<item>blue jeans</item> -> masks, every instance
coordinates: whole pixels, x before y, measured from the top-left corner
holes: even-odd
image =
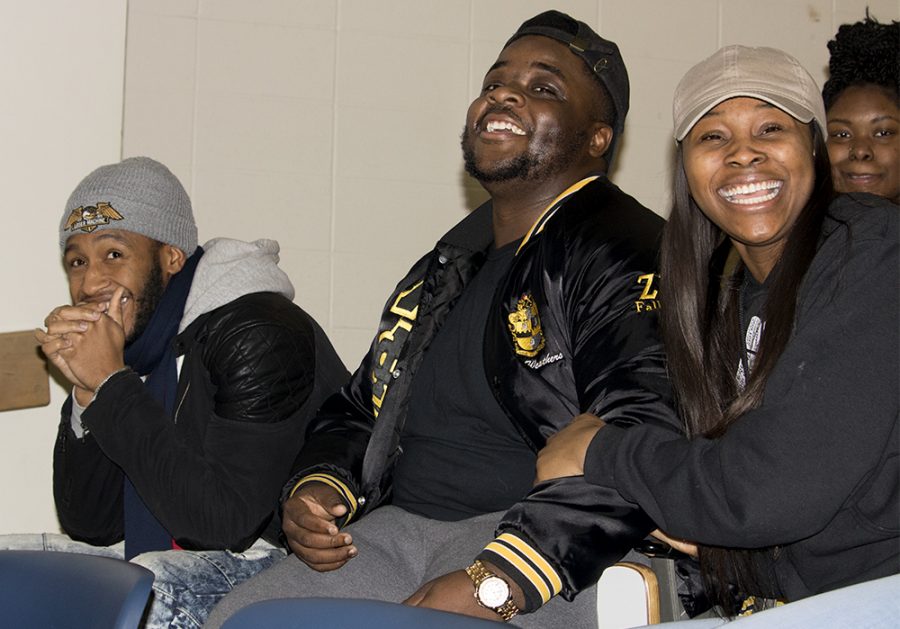
[[[148,629],[179,628],[199,629],[214,606],[238,584],[248,579],[285,556],[285,551],[259,539],[250,549],[240,553],[225,551],[197,551],[179,550],[145,553],[134,558],[131,562],[144,566],[155,574],[151,600],[142,625]],[[0,536],[0,550],[42,550],[88,554],[122,559],[124,555],[124,544],[120,543],[109,547],[95,546],[75,541],[64,535],[47,533],[43,534],[16,534]]]

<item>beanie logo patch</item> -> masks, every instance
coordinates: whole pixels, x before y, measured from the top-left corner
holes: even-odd
[[[112,221],[123,220],[124,217],[107,202],[98,202],[96,206],[81,206],[72,210],[62,231],[70,232],[81,231],[87,233],[94,231],[98,227],[107,225]]]

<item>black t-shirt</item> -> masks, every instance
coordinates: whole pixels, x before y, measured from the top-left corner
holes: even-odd
[[[494,397],[486,378],[483,362],[483,342],[487,317],[497,286],[508,270],[518,246],[517,242],[490,252],[484,265],[465,290],[431,345],[414,377],[406,422],[401,437],[402,454],[394,474],[394,504],[408,511],[438,520],[453,521],[508,508],[527,494],[534,478],[536,455],[525,443]]]
[[[766,283],[759,284],[748,270],[744,270],[745,277],[740,296],[740,326],[743,339],[741,360],[737,368],[736,377],[741,391],[746,385],[748,369],[752,373],[765,325],[763,310],[767,289]]]

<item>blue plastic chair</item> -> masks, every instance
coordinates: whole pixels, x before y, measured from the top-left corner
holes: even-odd
[[[264,629],[270,627],[281,629],[321,628],[340,629],[495,629],[506,624],[457,614],[373,600],[325,598],[308,598],[304,599],[275,599],[254,603],[238,611],[222,625],[222,629]]]
[[[153,573],[143,567],[120,560],[96,556],[50,551],[34,551],[0,550],[0,616],[4,627],[39,627],[43,629],[137,629],[148,599],[153,581]]]

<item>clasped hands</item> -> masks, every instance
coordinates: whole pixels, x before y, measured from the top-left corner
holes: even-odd
[[[41,350],[48,359],[75,388],[74,393],[79,404],[85,406],[89,404],[95,390],[109,375],[124,367],[124,353],[125,335],[122,310],[123,288],[119,287],[113,293],[109,301],[85,302],[73,305],[64,305],[53,309],[44,320],[45,330],[39,328],[35,330],[35,338],[41,345]]]

